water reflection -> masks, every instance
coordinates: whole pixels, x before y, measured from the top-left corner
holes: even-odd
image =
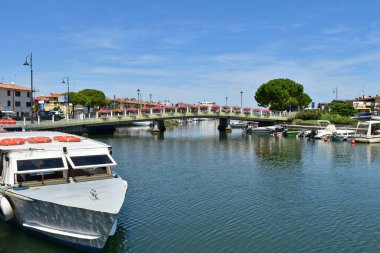
[[[28,232],[24,231],[18,227],[13,226],[0,220],[0,252],[9,253],[33,253],[31,252],[40,253],[48,253],[55,252],[59,253],[70,252],[80,252],[52,242],[44,239],[38,236],[36,236]]]

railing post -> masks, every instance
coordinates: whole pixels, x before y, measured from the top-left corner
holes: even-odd
[[[40,116],[37,117],[38,125],[40,124]]]

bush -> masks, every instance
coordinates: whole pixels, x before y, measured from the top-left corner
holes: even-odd
[[[345,125],[355,125],[359,122],[358,121],[357,119],[352,119],[348,117],[337,114],[323,114],[322,117],[323,120],[329,120],[331,123]]]
[[[322,112],[317,110],[310,110],[306,111],[298,112],[295,117],[296,119],[309,120],[318,120],[322,118]]]

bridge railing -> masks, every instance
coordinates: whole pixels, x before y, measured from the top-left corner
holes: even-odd
[[[77,117],[81,119],[92,118],[96,118],[119,117],[126,116],[149,115],[158,115],[167,114],[188,113],[212,113],[216,114],[220,113],[224,113],[232,115],[241,114],[259,116],[265,116],[284,117],[288,117],[289,113],[285,111],[265,111],[261,110],[256,112],[254,109],[246,110],[241,109],[237,110],[230,109],[226,110],[221,109],[217,110],[213,110],[207,109],[208,110],[193,109],[189,107],[185,109],[177,109],[177,108],[169,110],[162,109],[157,111],[151,110],[148,112],[141,112],[139,109],[135,112],[128,112],[126,109],[122,112],[110,112],[106,114],[101,114],[94,112]]]
[[[54,125],[56,126],[89,123],[87,124],[98,123],[100,119],[107,121],[132,120],[152,120],[162,118],[178,118],[195,117],[215,118],[228,117],[240,119],[248,119],[252,120],[257,119],[261,119],[286,120],[290,118],[294,118],[294,113],[290,113],[278,111],[254,111],[253,109],[249,110],[221,110],[223,109],[215,110],[193,110],[189,108],[179,110],[177,108],[169,111],[164,109],[156,111],[151,110],[148,112],[141,112],[139,109],[135,112],[128,112],[125,109],[123,112],[103,114],[96,113],[91,113],[76,115],[75,119],[63,119],[59,121],[49,120],[41,121],[37,120],[37,125]],[[26,121],[24,120],[23,124],[26,125]]]

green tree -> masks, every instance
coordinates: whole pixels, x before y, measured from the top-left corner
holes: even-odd
[[[292,80],[280,78],[281,79],[273,79],[268,82],[261,85],[258,89],[255,94],[255,99],[259,105],[259,106],[268,107],[273,110],[286,110],[289,106],[289,104],[293,108],[302,107],[306,106],[310,104],[312,100],[303,90],[303,85],[299,84]]]
[[[85,89],[78,92],[78,93],[85,97],[85,101],[84,105],[90,110],[91,107],[97,106],[101,107],[107,105],[109,105],[109,101],[106,100],[106,98],[105,94],[101,91],[93,89]]]
[[[69,95],[69,100],[72,105],[72,112],[74,112],[76,104],[77,105],[86,105],[87,100],[85,96],[82,94],[78,92],[70,92]]]
[[[328,108],[329,107],[331,111],[330,112],[334,114],[339,114],[339,115],[348,117],[352,116],[356,114],[356,110],[350,105],[346,103],[339,102],[335,102],[328,104]]]

